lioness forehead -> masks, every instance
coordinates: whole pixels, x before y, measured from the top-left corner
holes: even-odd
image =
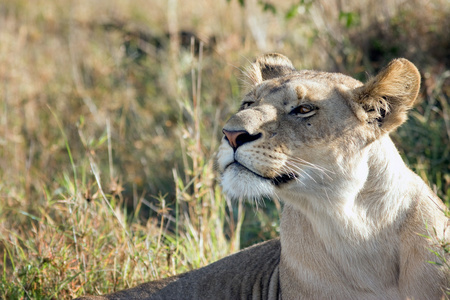
[[[296,96],[299,98],[320,99],[330,93],[338,86],[342,87],[343,86],[349,89],[353,89],[363,85],[363,83],[353,78],[340,73],[334,73],[306,70],[305,70],[292,73],[288,75],[264,81],[253,88],[242,101],[247,101],[248,97],[259,99],[271,95],[284,94],[285,97],[292,97]]]
[[[353,89],[363,85],[362,82],[346,75],[339,73],[332,73],[307,70],[303,70],[285,76],[267,80],[253,87],[251,93],[258,97],[259,97],[263,94],[275,93],[282,90],[292,88],[299,84],[314,90],[322,89],[323,91],[333,89],[337,86],[344,86],[350,89]]]

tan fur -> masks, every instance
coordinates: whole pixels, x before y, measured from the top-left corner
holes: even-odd
[[[94,299],[353,299],[441,299],[449,271],[429,261],[441,262],[432,251],[441,251],[436,242],[447,238],[444,234],[448,221],[442,212],[444,205],[425,183],[404,164],[388,134],[403,123],[418,94],[421,77],[414,65],[405,59],[394,60],[376,76],[364,84],[345,75],[312,71],[296,71],[288,59],[280,54],[269,54],[259,58],[247,71],[254,87],[244,98],[241,110],[229,119],[224,128],[225,136],[219,149],[217,160],[225,193],[234,198],[244,197],[257,200],[265,196],[280,198],[285,204],[281,221],[281,239],[260,244],[244,250],[204,268],[163,281],[151,282],[132,289]]]

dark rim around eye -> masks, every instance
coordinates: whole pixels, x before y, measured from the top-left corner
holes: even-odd
[[[290,114],[294,114],[295,115],[297,114],[302,115],[310,113],[316,109],[313,105],[307,104],[303,104],[291,110]],[[301,112],[304,108],[306,111]]]

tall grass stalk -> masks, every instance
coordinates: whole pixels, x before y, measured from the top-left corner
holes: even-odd
[[[242,221],[242,203],[237,204],[240,213],[237,217],[237,227],[235,223],[232,205],[221,195],[219,186],[215,178],[213,164],[215,149],[206,149],[202,140],[202,131],[209,129],[202,127],[201,91],[203,54],[203,42],[199,44],[198,53],[195,53],[194,41],[192,38],[190,47],[191,71],[191,95],[190,99],[180,95],[180,106],[187,115],[184,122],[180,122],[180,142],[183,160],[184,182],[175,168],[173,173],[176,184],[176,208],[177,224],[182,220],[183,228],[181,238],[186,241],[183,253],[189,254],[189,260],[193,267],[198,267],[223,256],[238,249],[236,243],[230,243],[229,240],[234,241],[240,239],[240,225]],[[216,123],[212,128],[218,128]],[[179,227],[177,226],[177,239]]]

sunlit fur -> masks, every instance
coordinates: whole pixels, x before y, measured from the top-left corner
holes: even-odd
[[[436,242],[449,239],[444,233],[448,221],[442,211],[444,207],[441,201],[420,178],[406,167],[388,134],[404,122],[419,90],[420,76],[413,64],[404,59],[397,59],[365,84],[341,74],[312,71],[296,71],[288,59],[280,54],[269,54],[259,58],[246,71],[252,87],[244,97],[241,109],[228,120],[224,127],[225,135],[218,150],[217,163],[224,192],[231,198],[246,198],[256,203],[267,196],[274,197],[284,202],[280,238],[253,246],[200,269],[105,296],[84,299],[368,299],[441,299],[444,295],[442,288],[447,282],[448,270],[438,265],[440,261],[433,251],[443,254]],[[302,114],[298,107],[308,106],[307,113]]]
[[[308,298],[365,299],[435,299],[442,295],[441,287],[445,282],[443,270],[427,262],[439,260],[426,249],[433,246],[433,239],[442,238],[447,221],[440,209],[443,205],[422,180],[408,169],[388,135],[406,120],[406,114],[416,100],[421,77],[413,64],[403,59],[395,60],[365,84],[343,75],[311,71],[295,71],[288,59],[280,55],[270,54],[259,58],[246,72],[254,86],[244,98],[247,105],[227,122],[224,129],[230,131],[245,131],[252,135],[261,134],[260,138],[233,149],[225,138],[222,142],[218,154],[218,163],[224,191],[231,197],[254,199],[270,196],[280,199],[285,203],[281,224],[281,242],[282,248],[280,275],[283,298],[290,299]],[[292,109],[304,103],[315,104],[317,111],[304,120],[289,113]],[[275,184],[277,178],[289,174],[295,175],[290,181]],[[419,234],[430,235],[431,239],[420,238]]]

